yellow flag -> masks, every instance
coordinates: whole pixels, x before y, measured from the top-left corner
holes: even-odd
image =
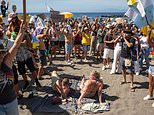
[[[133,5],[137,3],[137,0],[127,0],[128,4],[129,5]]]
[[[146,35],[148,35],[148,31],[147,26],[144,27],[140,30]],[[152,31],[150,38],[154,38],[154,32]],[[154,29],[154,23],[153,23],[151,24],[150,24]]]

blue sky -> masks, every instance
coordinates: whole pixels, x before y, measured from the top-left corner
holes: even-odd
[[[46,4],[47,6],[47,4],[54,9],[60,11],[78,12],[117,12],[126,11],[128,7],[127,6],[127,0],[27,0],[27,12],[47,12]],[[18,5],[17,6],[17,12],[22,12],[22,1],[24,0],[9,0],[11,1],[11,5],[14,4]],[[11,7],[10,8],[11,10]]]

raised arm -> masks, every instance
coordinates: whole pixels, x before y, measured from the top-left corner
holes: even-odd
[[[16,55],[17,50],[20,46],[21,42],[22,42],[23,38],[26,28],[25,24],[22,22],[20,26],[20,29],[16,39],[14,42],[13,46],[11,47],[4,59],[4,63],[10,67],[12,67],[12,62]]]
[[[101,79],[99,84],[98,91],[98,98],[100,103],[102,103],[102,95],[103,85],[103,81]]]

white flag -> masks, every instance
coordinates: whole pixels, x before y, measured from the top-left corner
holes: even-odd
[[[141,0],[137,0],[137,8],[142,17],[146,16],[145,15],[145,11],[142,3]]]

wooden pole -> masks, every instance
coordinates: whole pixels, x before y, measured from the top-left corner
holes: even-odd
[[[23,20],[25,24],[26,21],[26,0],[23,0]]]

